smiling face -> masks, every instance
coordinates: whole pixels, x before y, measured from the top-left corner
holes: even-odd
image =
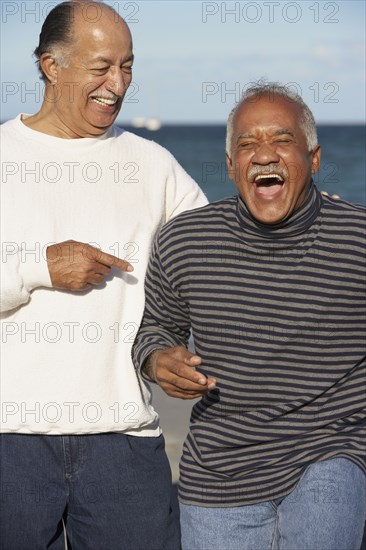
[[[131,36],[127,25],[110,10],[103,8],[99,19],[95,22],[85,19],[81,11],[76,11],[73,27],[73,40],[68,57],[67,67],[61,66],[47,53],[41,61],[49,82],[46,92],[45,102],[49,103],[47,119],[48,125],[53,127],[52,134],[70,138],[83,137],[93,137],[103,134],[114,122],[120,110],[124,96],[131,82],[133,57]]]
[[[233,132],[231,148],[231,159],[227,154],[227,162],[229,173],[248,209],[254,218],[265,224],[276,224],[288,218],[305,201],[313,173],[320,168],[320,146],[316,147],[314,151],[309,152],[304,133],[299,124],[301,109],[297,104],[290,100],[277,95],[270,97],[264,95],[245,100],[235,114],[233,122]]]

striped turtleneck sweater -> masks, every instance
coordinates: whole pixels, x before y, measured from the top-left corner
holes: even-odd
[[[186,504],[214,507],[247,505],[283,497],[293,490],[306,468],[312,463],[335,457],[349,458],[366,472],[366,374],[365,369],[366,325],[365,304],[366,208],[324,197],[312,186],[306,201],[287,221],[267,227],[253,219],[240,197],[232,197],[180,215],[165,226],[156,240],[146,279],[146,302],[144,318],[133,350],[135,364],[140,367],[153,349],[187,344],[191,328],[197,353],[203,360],[201,371],[217,379],[217,389],[209,392],[193,407],[189,432],[184,445],[180,468],[180,501]]]

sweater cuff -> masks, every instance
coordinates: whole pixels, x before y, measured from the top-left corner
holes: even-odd
[[[38,287],[53,287],[51,280],[49,272],[47,260],[42,257],[37,257],[37,255],[32,256],[28,253],[26,261],[20,263],[19,268],[20,274],[23,280],[24,286],[28,292]]]
[[[165,348],[160,347],[156,347],[156,348],[147,355],[146,355],[144,360],[140,368],[140,372],[143,379],[150,383],[157,383],[156,379],[149,376],[146,369],[146,364],[152,354],[157,351],[162,351],[168,348],[164,347]]]
[[[132,352],[132,358],[136,369],[143,375],[143,366],[149,355],[154,351],[161,349],[165,349],[170,347],[162,342],[150,342],[145,344],[138,347],[133,347]],[[148,379],[144,375],[143,378]]]
[[[177,338],[173,338],[171,334],[169,338],[159,338],[149,337],[143,334],[140,338],[138,335],[132,348],[131,356],[135,367],[144,379],[150,382],[155,382],[145,375],[143,371],[143,365],[150,354],[155,351],[168,349],[171,347],[180,346],[184,346],[185,344]]]

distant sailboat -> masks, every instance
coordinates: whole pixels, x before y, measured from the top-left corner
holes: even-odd
[[[148,130],[155,131],[160,129],[162,125],[160,119],[152,117],[153,118],[148,118],[145,123],[145,126]]]
[[[133,119],[131,123],[133,127],[137,128],[141,128],[145,127],[145,123],[146,119],[143,117],[137,117]]]
[[[155,117],[147,118],[141,117],[137,117],[132,120],[132,126],[136,128],[145,128],[151,131],[155,131],[160,129],[162,125],[160,119],[159,119]]]

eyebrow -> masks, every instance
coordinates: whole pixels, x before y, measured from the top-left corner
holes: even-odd
[[[276,130],[273,134],[273,136],[284,135],[288,135],[292,137],[296,137],[295,136],[294,132],[288,129],[283,128]],[[241,139],[256,139],[256,136],[252,134],[248,133],[242,133],[240,134],[239,134],[236,141],[238,142]]]
[[[243,134],[239,134],[237,138],[237,142],[240,140],[238,139],[247,138],[254,138],[256,137],[252,134],[248,133],[241,133]]]
[[[294,132],[288,129],[279,129],[275,131],[273,135],[277,136],[278,135],[282,135],[284,134],[289,135],[293,137],[295,137],[295,136]]]

